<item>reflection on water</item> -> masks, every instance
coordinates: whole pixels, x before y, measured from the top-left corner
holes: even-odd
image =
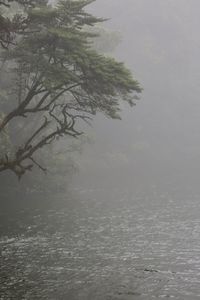
[[[90,191],[79,191],[79,200],[72,201],[66,208],[52,209],[42,213],[38,211],[33,212],[28,222],[22,222],[23,214],[21,219],[18,234],[3,235],[0,240],[1,255],[0,260],[0,299],[46,299],[50,300],[65,299],[74,300],[155,299],[171,298],[176,299],[200,299],[200,254],[200,203],[197,196],[192,196],[188,199],[153,193],[147,196],[141,193],[136,195],[118,190],[108,191]]]

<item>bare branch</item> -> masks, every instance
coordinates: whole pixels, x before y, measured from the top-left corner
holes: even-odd
[[[24,148],[26,150],[30,144],[38,134],[44,130],[44,128],[45,128],[50,124],[50,120],[49,122],[46,117],[44,117],[45,119],[43,123],[34,133],[26,142]]]
[[[29,158],[36,166],[40,167],[38,168],[40,169],[44,172],[46,173],[47,169],[41,166],[36,160],[31,157]]]

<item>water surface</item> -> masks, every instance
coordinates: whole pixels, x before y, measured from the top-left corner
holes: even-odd
[[[200,299],[200,237],[200,203],[198,195],[191,195],[184,198],[179,195],[157,193],[153,191],[148,194],[144,192],[137,193],[115,189],[111,191],[99,190],[80,190],[75,192],[77,197],[66,203],[62,198],[61,205],[52,207],[46,211],[34,210],[27,218],[27,211],[21,212],[21,217],[11,222],[9,233],[1,235],[0,242],[1,255],[0,260],[0,299],[25,299],[29,300],[44,299],[52,300],[59,299],[79,300],[152,299]]]

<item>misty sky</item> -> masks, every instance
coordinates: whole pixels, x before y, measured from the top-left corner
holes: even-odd
[[[163,175],[162,179],[184,177],[184,180],[191,180],[199,174],[200,154],[200,104],[199,100],[200,90],[199,82],[200,76],[200,62],[199,57],[200,43],[199,24],[200,3],[196,0],[189,1],[179,0],[97,0],[90,8],[95,15],[111,18],[104,26],[121,32],[123,38],[121,43],[117,48],[114,54],[117,59],[124,61],[133,72],[135,78],[139,80],[144,90],[136,107],[131,110],[127,105],[122,113],[123,121],[110,121],[100,118],[95,123],[96,145],[90,154],[90,161],[101,160],[100,166],[105,165],[110,161],[110,167],[123,167],[132,177],[139,173],[143,177],[152,172],[157,176]]]

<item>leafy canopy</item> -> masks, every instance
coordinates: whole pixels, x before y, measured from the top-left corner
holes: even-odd
[[[5,108],[4,116],[0,122],[0,134],[9,129],[10,135],[13,135],[17,127],[20,132],[21,139],[15,139],[15,152],[11,155],[5,154],[0,161],[0,171],[13,170],[19,177],[32,168],[34,164],[43,169],[36,161],[35,156],[39,149],[63,136],[77,137],[82,133],[80,129],[80,120],[89,121],[90,116],[100,112],[111,118],[119,118],[120,104],[121,100],[127,101],[130,105],[134,104],[135,93],[140,93],[141,89],[138,82],[134,80],[130,71],[121,63],[94,50],[92,46],[92,41],[97,35],[88,30],[88,26],[93,26],[105,20],[96,17],[87,12],[85,7],[94,0],[62,0],[54,7],[45,2],[35,1],[35,4],[26,7],[26,25],[21,33],[17,34],[11,46],[1,53],[1,58],[4,63],[4,68],[1,73],[6,71],[10,79],[14,84],[7,100],[7,108]]]

